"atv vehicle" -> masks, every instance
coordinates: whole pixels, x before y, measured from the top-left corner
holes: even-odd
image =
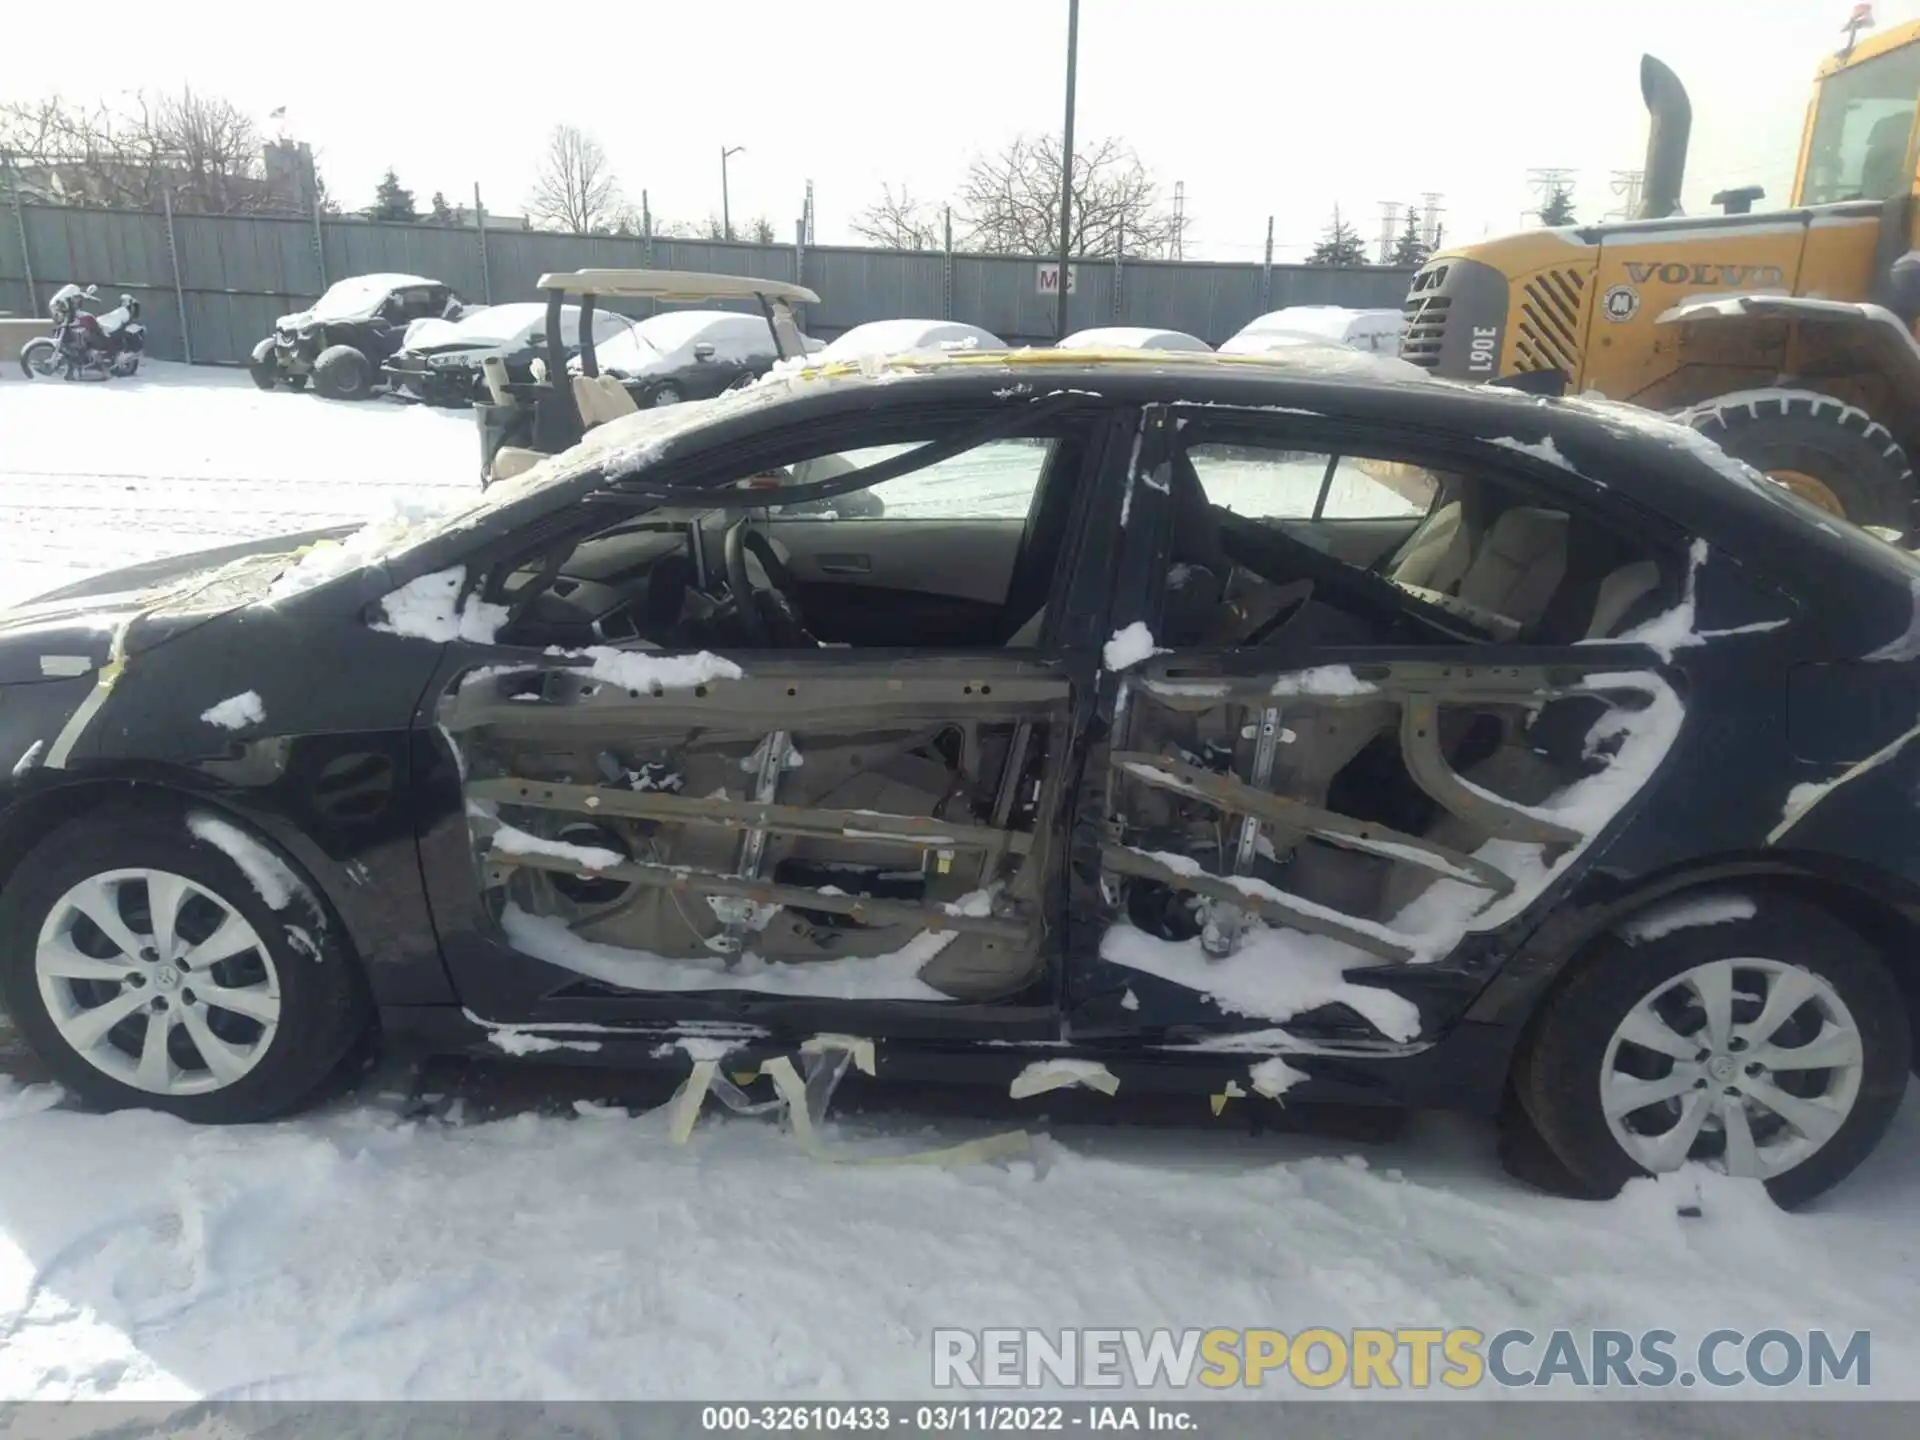
[[[459,320],[468,308],[445,282],[407,274],[379,273],[346,278],[333,284],[310,309],[278,318],[274,333],[255,346],[248,367],[257,387],[270,391],[280,383],[295,391],[304,388],[310,379],[317,394],[334,399],[360,399],[372,394],[381,379],[381,367],[402,348],[410,324],[425,319]]]

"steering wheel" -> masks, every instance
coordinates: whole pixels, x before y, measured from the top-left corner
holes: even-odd
[[[802,648],[819,646],[818,640],[807,630],[795,595],[796,583],[768,536],[754,528],[750,519],[742,519],[730,528],[724,537],[723,554],[729,588],[738,614],[752,644],[768,648]],[[768,582],[766,588],[755,587],[746,563],[749,550],[759,562]]]

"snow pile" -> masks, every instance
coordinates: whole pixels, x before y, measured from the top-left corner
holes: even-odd
[[[518,1057],[569,1050],[591,1053],[601,1050],[601,1042],[559,1039],[535,1033],[525,1029],[507,1026],[498,1026],[489,1029],[487,1038],[489,1043],[506,1054]]]
[[[742,954],[730,968],[720,956],[677,960],[592,940],[575,934],[558,918],[533,915],[509,903],[501,922],[509,941],[522,953],[611,985],[634,990],[680,993],[726,991],[858,1000],[948,1000],[944,994],[918,978],[918,972],[957,937],[954,932],[918,934],[898,951],[875,957],[847,957],[798,963],[771,962],[749,952]]]
[[[744,673],[736,663],[708,652],[674,656],[602,646],[571,650],[555,646],[544,652],[553,657],[590,660],[589,674],[596,679],[630,691],[658,694],[666,690],[692,688],[718,680],[744,679]]]
[[[1655,650],[1665,662],[1671,662],[1674,651],[1679,648],[1703,644],[1705,637],[1695,629],[1697,607],[1696,596],[1698,572],[1708,559],[1709,547],[1705,540],[1697,538],[1690,545],[1688,570],[1682,599],[1678,605],[1615,637],[1598,637],[1576,643],[1587,644],[1637,643]]]
[[[1466,933],[1494,929],[1519,915],[1591,845],[1662,764],[1685,719],[1683,707],[1671,688],[1655,674],[1592,675],[1582,688],[1595,691],[1637,690],[1648,698],[1643,710],[1615,707],[1597,721],[1586,740],[1588,750],[1618,740],[1607,767],[1574,783],[1527,813],[1560,822],[1582,836],[1550,864],[1544,845],[1497,838],[1486,842],[1473,854],[1515,880],[1515,889],[1499,900],[1465,879],[1438,877],[1383,925],[1312,904],[1252,877],[1214,876],[1248,896],[1265,896],[1409,947],[1411,963],[1431,963],[1449,954]],[[1161,940],[1122,922],[1109,929],[1101,944],[1102,959],[1157,975],[1209,996],[1226,1012],[1282,1021],[1334,1000],[1345,1002],[1390,1039],[1408,1040],[1419,1032],[1419,1012],[1410,1002],[1385,991],[1348,982],[1345,971],[1379,966],[1379,957],[1341,940],[1275,925],[1252,928],[1228,957],[1209,957],[1197,939],[1181,942]],[[1152,857],[1183,874],[1200,874],[1203,867],[1189,857],[1158,853]]]
[[[626,863],[626,857],[614,850],[604,847],[580,845],[537,836],[508,824],[497,823],[488,836],[490,848],[495,851],[513,855],[538,855],[570,861],[590,871],[599,871]]]
[[[384,622],[371,625],[380,632],[444,643],[461,640],[477,644],[492,644],[509,616],[509,607],[482,601],[477,592],[460,599],[466,579],[465,567],[458,566],[416,578],[381,600]]]
[[[439,496],[427,499],[404,499],[390,496],[385,509],[342,540],[319,540],[302,552],[296,561],[277,577],[268,590],[267,603],[275,603],[303,593],[366,566],[387,551],[403,545],[426,526],[469,507],[471,498]]]
[[[939,1326],[1269,1326],[1284,1331],[1435,1322],[1479,1327],[1671,1329],[1689,1346],[1716,1328],[1873,1331],[1873,1398],[1920,1397],[1920,1346],[1911,1323],[1920,1254],[1910,1242],[1912,1197],[1920,1183],[1920,1107],[1909,1105],[1880,1151],[1832,1198],[1804,1215],[1780,1215],[1755,1187],[1698,1170],[1633,1185],[1612,1203],[1543,1198],[1497,1172],[1484,1125],[1420,1115],[1405,1139],[1368,1147],[1211,1122],[1200,1102],[1191,1128],[1052,1126],[1038,1166],[816,1165],[775,1128],[748,1117],[704,1119],[685,1148],[668,1144],[666,1116],[588,1101],[591,1117],[524,1114],[483,1123],[402,1117],[400,1101],[375,1098],[281,1123],[203,1130],[144,1109],[97,1115],[56,1107],[56,1090],[0,1083],[0,1393],[11,1399],[519,1400],[964,1398],[932,1387],[930,1331]],[[987,1131],[963,1121],[885,1114],[829,1124],[831,1141],[875,1157],[911,1154]],[[1757,1406],[1686,1405],[1686,1415],[1596,1421],[1589,1431],[1756,1436]],[[1280,1370],[1269,1373],[1263,1398],[1303,1398],[1307,1393]],[[1473,1435],[1477,1411],[1451,1430],[1423,1416],[1422,1433]],[[70,1433],[125,1424],[106,1413],[69,1422]],[[1777,1433],[1809,1434],[1804,1409]],[[1068,1398],[1002,1391],[974,1399]],[[743,1219],[742,1195],[768,1202]],[[1788,1393],[1745,1387],[1741,1400]],[[1537,1365],[1539,1345],[1511,1357]]]
[[[1537,442],[1526,442],[1513,437],[1495,437],[1488,443],[1519,453],[1528,455],[1570,472],[1578,473],[1575,467],[1561,454],[1551,435]]]
[[[1411,1001],[1385,990],[1348,981],[1345,971],[1378,961],[1354,947],[1327,937],[1279,928],[1255,927],[1230,955],[1217,959],[1208,955],[1197,938],[1177,943],[1154,938],[1124,922],[1111,927],[1101,941],[1100,956],[1112,963],[1151,974],[1210,996],[1223,1011],[1281,1022],[1331,1003],[1345,1003],[1391,1040],[1412,1040],[1420,1031],[1419,1011]]]
[[[1756,903],[1744,895],[1708,895],[1657,906],[1634,917],[1620,927],[1619,933],[1631,944],[1647,943],[1683,929],[1733,922],[1753,918],[1757,913]]]
[[[1275,682],[1270,692],[1274,696],[1309,696],[1324,697],[1355,696],[1373,693],[1377,687],[1358,678],[1348,665],[1326,665],[1281,675]]]
[[[238,730],[250,724],[263,724],[265,717],[264,706],[257,692],[250,690],[222,701],[203,712],[200,717],[203,722],[223,729]]]
[[[1124,670],[1157,654],[1171,653],[1156,645],[1153,634],[1144,621],[1134,621],[1112,635],[1103,648],[1103,660],[1105,668],[1115,672]]]
[[[1305,1073],[1288,1064],[1284,1059],[1274,1055],[1252,1066],[1250,1072],[1250,1081],[1256,1093],[1277,1100],[1294,1085],[1309,1078]]]

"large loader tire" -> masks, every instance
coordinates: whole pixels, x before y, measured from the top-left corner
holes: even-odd
[[[1915,481],[1906,453],[1889,431],[1861,410],[1819,392],[1781,390],[1746,396],[1731,396],[1707,402],[1683,412],[1679,418],[1718,443],[1723,450],[1782,483],[1809,502],[1860,525],[1886,527],[1906,536],[1915,526]]]

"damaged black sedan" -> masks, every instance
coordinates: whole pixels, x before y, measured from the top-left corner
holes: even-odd
[[[1457,1107],[1498,1115],[1514,1167],[1573,1195],[1702,1160],[1798,1203],[1844,1178],[1882,1138],[1906,1086],[1920,976],[1920,565],[1644,412],[1436,383],[1383,360],[1302,349],[1277,359],[1090,352],[957,355],[794,371],[707,404],[628,414],[441,518],[184,558],[63,591],[0,617],[0,850],[0,997],[45,1063],[87,1100],[236,1122],[296,1108],[371,1041],[791,1078],[791,1057],[845,1049],[881,1078],[1189,1094],[1202,1120],[1284,1100]],[[872,494],[884,518],[846,518],[833,501]]]

